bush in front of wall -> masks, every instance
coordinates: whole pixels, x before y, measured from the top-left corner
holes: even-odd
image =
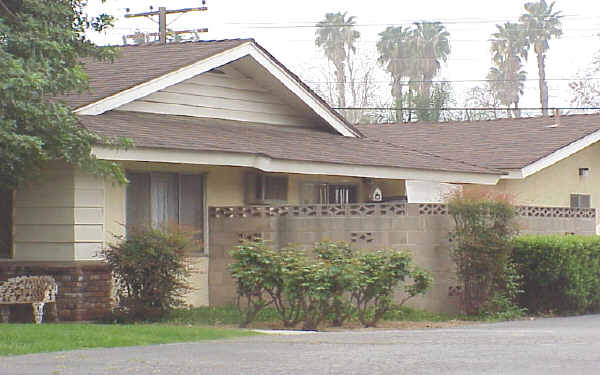
[[[457,276],[460,283],[461,297],[461,303],[466,315],[479,315],[491,311],[496,313],[505,308],[510,308],[514,307],[516,296],[519,292],[518,278],[511,277],[509,262],[511,251],[511,241],[518,231],[514,222],[515,210],[506,196],[498,195],[477,191],[456,193],[448,201],[448,210],[455,223],[455,229],[450,235],[451,243],[451,255],[457,267]]]
[[[413,279],[413,283],[405,285],[406,298],[401,303],[419,294],[423,294],[430,287],[432,280],[428,274],[414,266],[409,255],[399,251],[380,251],[361,254],[353,251],[348,244],[341,242],[325,242],[317,243],[312,251],[313,257],[307,256],[305,251],[291,247],[276,251],[271,249],[262,241],[243,243],[230,251],[234,261],[230,266],[231,273],[236,282],[239,300],[245,300],[246,318],[242,325],[247,326],[261,309],[272,304],[277,311],[285,327],[293,327],[302,321],[302,330],[315,330],[323,320],[329,319],[334,326],[339,326],[355,312],[364,326],[374,326],[392,306],[392,295],[396,287],[407,279]]]
[[[600,236],[531,235],[517,237],[513,243],[513,259],[523,276],[523,288],[524,292],[519,298],[520,304],[533,313],[553,313],[563,315],[576,314],[600,311]]]
[[[125,237],[116,237],[119,241],[110,245],[102,250],[101,254],[112,269],[115,284],[118,303],[115,313],[118,320],[155,320],[165,316],[174,308],[183,305],[183,295],[192,288],[185,282],[189,272],[185,254],[185,250],[190,243],[189,235],[177,229],[162,230],[151,228],[146,228],[142,230],[133,231]]]

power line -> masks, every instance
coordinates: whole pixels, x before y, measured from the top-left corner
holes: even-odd
[[[517,108],[497,107],[444,107],[436,109],[443,111],[485,110],[492,111],[522,110],[525,111],[542,110],[545,108],[539,107],[521,107]],[[336,110],[387,110],[394,111],[403,110],[407,111],[430,110],[433,108],[423,107],[402,107],[404,108],[396,107],[331,107]],[[547,110],[600,110],[600,107],[548,107]]]
[[[522,80],[502,80],[480,79],[473,79],[451,80],[416,80],[400,84],[403,86],[408,86],[414,83],[462,83],[485,82],[523,82],[540,81],[536,78],[529,78]],[[600,77],[575,77],[573,78],[546,78],[545,81],[572,81],[583,80],[587,81],[592,80],[600,80]],[[343,82],[337,81],[315,81],[305,80],[305,83],[339,84],[346,84],[352,82],[350,81]],[[370,83],[391,83],[391,81],[370,81]],[[355,84],[360,84],[360,81],[356,81]]]

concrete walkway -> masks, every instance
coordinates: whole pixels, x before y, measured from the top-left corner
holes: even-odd
[[[571,375],[600,374],[600,315],[569,318],[546,319],[479,325],[448,329],[382,331],[378,330],[303,334],[299,335],[266,335],[239,339],[125,348],[101,349],[7,357],[0,357],[0,375],[36,374],[52,375],[83,374],[236,374],[252,375],[287,374],[433,374],[437,375],[458,374],[567,374]]]

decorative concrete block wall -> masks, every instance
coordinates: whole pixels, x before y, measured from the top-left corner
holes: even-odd
[[[449,255],[449,233],[453,227],[452,219],[448,214],[446,206],[441,204],[381,204],[274,206],[212,207],[209,211],[210,238],[209,297],[211,306],[235,302],[235,286],[226,266],[232,261],[228,251],[245,239],[262,238],[270,242],[276,249],[292,243],[307,249],[320,240],[343,241],[350,243],[358,249],[371,250],[389,248],[410,251],[416,263],[433,274],[435,280],[433,288],[423,297],[412,299],[410,305],[433,311],[454,312],[457,308],[457,297],[448,296],[449,287],[457,285],[454,266]],[[596,234],[596,211],[592,209],[581,209],[534,207],[518,207],[518,221],[523,233],[572,233],[588,235]]]

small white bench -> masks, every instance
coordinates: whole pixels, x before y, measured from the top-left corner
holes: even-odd
[[[43,317],[43,308],[46,303],[52,303],[53,313],[57,318],[56,297],[58,287],[54,279],[50,276],[18,276],[20,277],[10,278],[4,282],[0,281],[0,312],[3,322],[8,323],[10,315],[9,305],[18,304],[31,304],[33,309],[33,317],[36,324],[41,324]]]

